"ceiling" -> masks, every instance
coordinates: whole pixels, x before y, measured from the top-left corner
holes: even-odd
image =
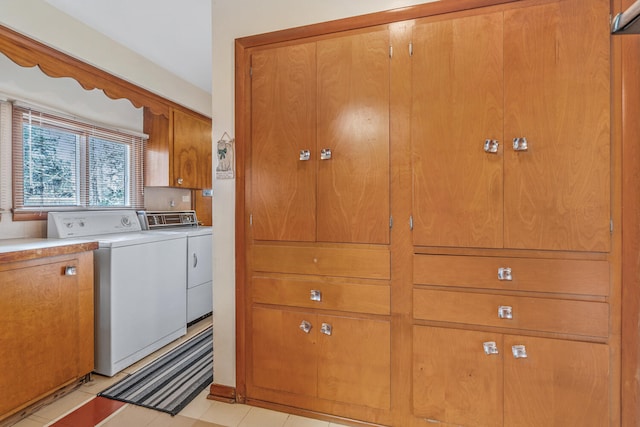
[[[173,0],[45,0],[51,5],[160,66],[209,93],[212,91],[211,0],[190,0],[187,7],[179,7],[186,3]]]

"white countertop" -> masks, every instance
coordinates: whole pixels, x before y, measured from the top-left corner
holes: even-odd
[[[97,249],[98,245],[95,240],[87,239],[59,239],[37,238],[18,238],[16,239],[0,239],[0,262],[5,262],[16,261],[58,255]]]

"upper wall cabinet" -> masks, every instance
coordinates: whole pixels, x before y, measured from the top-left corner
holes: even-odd
[[[165,186],[200,189],[212,187],[212,129],[211,120],[200,116],[194,115],[178,110],[171,110],[169,119],[160,115],[154,115],[145,107],[144,114],[144,130],[149,136],[149,140],[145,149],[145,186]]]
[[[448,19],[431,19],[417,23],[413,33],[411,130],[414,179],[414,245],[593,251],[608,251],[610,247],[610,47],[608,23],[599,18],[608,15],[609,1],[563,0],[529,7],[517,7],[501,12]]]
[[[305,241],[388,244],[389,239],[389,33],[385,29],[353,33],[344,36],[306,43],[258,50],[251,55],[251,173],[250,208],[253,238],[259,240]]]

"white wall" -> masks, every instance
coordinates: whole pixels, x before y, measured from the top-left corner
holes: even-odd
[[[212,0],[213,37],[213,102],[214,142],[226,132],[234,136],[234,39],[242,37],[369,13],[398,8],[428,2],[424,0],[371,0],[363,1],[327,0],[320,1],[314,0]],[[234,228],[235,180],[219,180],[214,183],[214,250],[216,254],[214,273],[214,383],[235,387],[235,319]]]

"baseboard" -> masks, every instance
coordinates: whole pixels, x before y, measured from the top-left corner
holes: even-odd
[[[210,387],[210,393],[207,397],[208,399],[213,400],[219,401],[227,403],[236,403],[236,390],[234,387],[226,386],[214,383]]]

